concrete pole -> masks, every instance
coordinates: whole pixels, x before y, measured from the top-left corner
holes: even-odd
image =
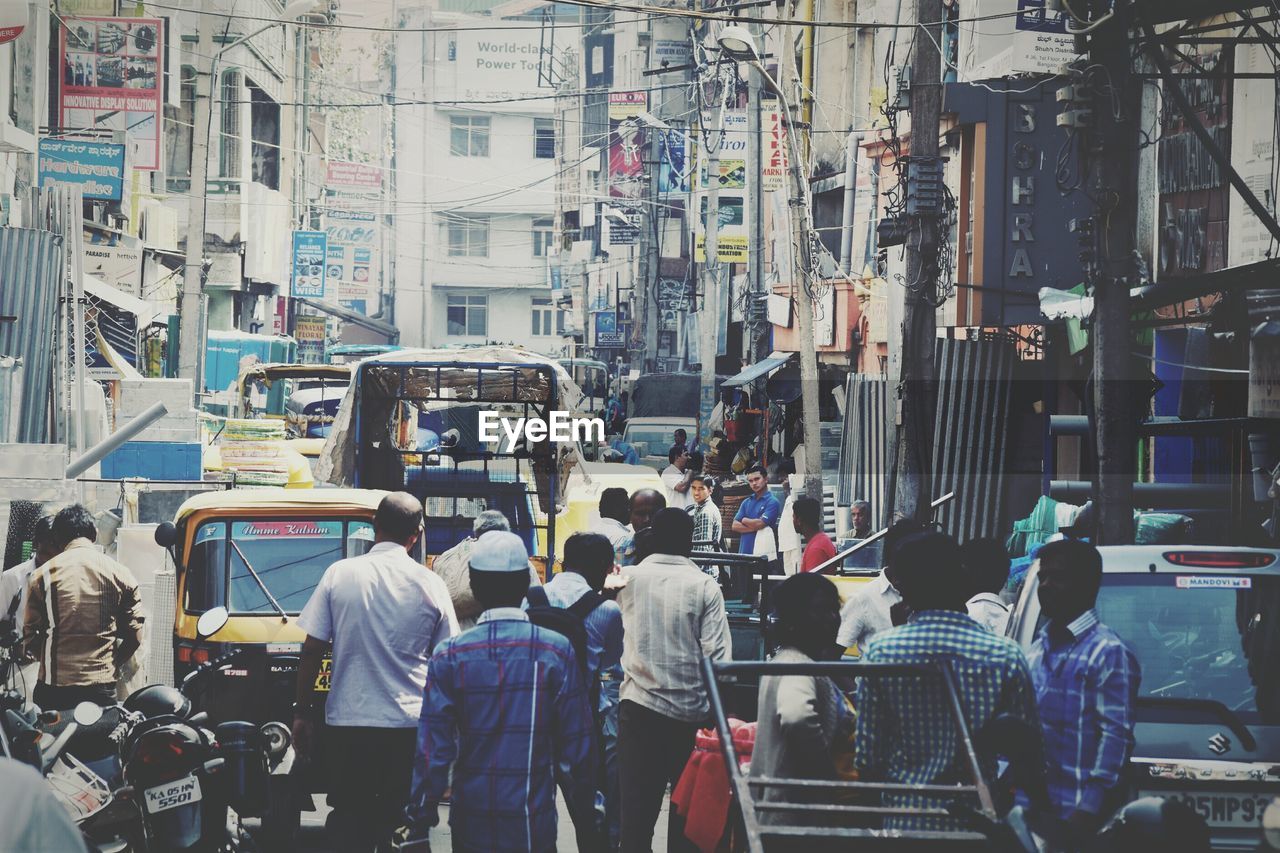
[[[703,134],[707,156],[707,180],[705,224],[704,228],[703,299],[699,307],[700,335],[699,355],[701,363],[700,400],[698,429],[700,443],[706,447],[711,438],[710,419],[716,400],[715,390],[716,362],[719,324],[724,319],[719,316],[719,276],[718,249],[720,164],[720,151],[724,139],[723,118],[723,98],[717,69],[715,100],[710,127]]]
[[[744,313],[743,357],[750,364],[768,356],[767,316],[763,303],[765,296],[764,271],[764,245],[763,212],[765,196],[763,189],[763,138],[762,134],[763,82],[759,74],[749,73],[747,77],[748,99],[748,150],[747,155],[749,232],[747,281],[748,305]],[[763,45],[762,27],[757,23],[751,23],[748,28],[758,46]],[[755,316],[764,316],[765,323],[752,322]]]
[[[786,72],[778,89],[779,98],[786,110],[788,123],[789,168],[792,190],[790,213],[794,257],[791,271],[799,346],[804,454],[804,491],[807,496],[823,502],[819,381],[812,274],[812,241],[806,171],[804,165],[808,144],[801,145],[797,128],[801,121],[801,114],[786,95],[786,87],[794,88],[795,81],[794,40],[788,36],[783,37],[783,55],[780,67]],[[810,3],[807,8],[810,15],[813,7]]]
[[[204,241],[206,226],[206,196],[213,89],[213,15],[200,13],[198,27],[199,39],[194,50],[198,64],[192,140],[191,173],[188,226],[182,290],[179,307],[180,325],[179,377],[191,379],[195,397],[194,404],[198,407],[203,386],[202,370],[204,358]]]
[[[936,402],[934,351],[936,340],[936,267],[939,237],[936,217],[914,217],[906,251],[907,281],[901,374],[897,398],[898,424],[893,516],[926,522],[931,518],[932,456]],[[916,0],[916,22],[928,30],[914,41],[910,103],[911,126],[910,157],[938,157],[941,102],[941,59],[937,46],[941,41],[942,0]]]

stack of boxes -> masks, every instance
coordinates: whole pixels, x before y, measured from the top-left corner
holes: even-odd
[[[102,477],[108,479],[138,478],[158,480],[202,480],[201,449],[197,410],[192,407],[192,382],[187,379],[133,379],[121,381],[115,428],[120,429],[157,402],[163,402],[169,413],[141,433],[138,438],[123,445],[101,462]]]

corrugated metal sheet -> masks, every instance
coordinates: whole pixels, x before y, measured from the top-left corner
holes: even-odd
[[[1007,452],[1006,440],[1014,363],[1017,356],[1013,343],[1005,338],[986,337],[974,340],[939,340],[935,352],[939,388],[933,452],[934,498],[953,490],[957,496],[938,510],[936,517],[943,530],[963,541],[974,537],[998,536]]]
[[[55,327],[58,317],[58,301],[64,273],[63,239],[50,232],[30,229],[0,228],[0,315],[17,316],[15,323],[0,323],[0,354],[21,358],[24,364],[23,395],[16,435],[18,442],[41,443],[48,441],[50,383],[55,365]]]
[[[888,381],[883,375],[849,374],[846,386],[845,418],[839,468],[839,504],[846,506],[859,499],[870,501],[873,525],[880,528],[889,515],[884,511],[888,426]]]

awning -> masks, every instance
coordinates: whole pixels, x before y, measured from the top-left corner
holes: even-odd
[[[140,328],[148,325],[159,315],[163,313],[150,303],[109,285],[97,277],[86,274],[83,277],[83,285],[86,293],[135,316]]]
[[[775,354],[751,365],[738,374],[724,381],[720,387],[724,388],[739,387],[748,384],[756,379],[770,375],[789,361],[795,353],[786,353],[781,355]]]
[[[325,300],[298,297],[298,302],[316,309],[348,322],[356,324],[387,337],[389,342],[393,343],[399,340],[400,330],[396,327],[383,321],[369,317],[332,302]]]

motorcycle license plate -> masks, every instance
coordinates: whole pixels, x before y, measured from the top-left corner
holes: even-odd
[[[1193,810],[1200,814],[1210,827],[1239,828],[1253,828],[1259,825],[1264,811],[1273,799],[1273,795],[1266,795],[1236,792],[1171,791],[1144,791],[1139,796],[1175,797],[1181,799]]]
[[[198,778],[193,775],[181,779],[145,790],[145,804],[148,813],[156,813],[191,803],[200,801],[202,797],[201,790]]]
[[[332,679],[332,658],[326,657],[321,661],[321,666],[314,683],[314,690],[317,692],[330,692]]]

